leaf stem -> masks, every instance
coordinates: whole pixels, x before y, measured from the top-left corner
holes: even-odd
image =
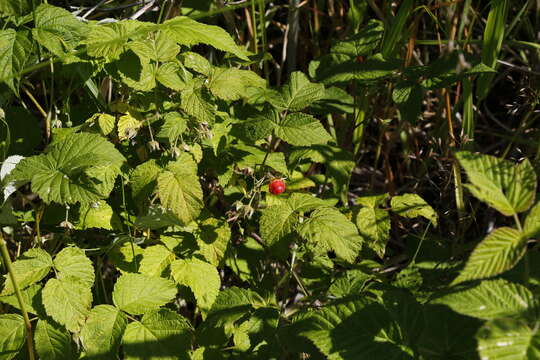
[[[26,328],[26,334],[29,357],[30,360],[35,360],[33,344],[32,326],[23,300],[21,292],[15,278],[15,276],[8,250],[7,245],[2,233],[0,231],[0,251],[2,255],[3,261],[8,271],[20,307],[24,320]]]

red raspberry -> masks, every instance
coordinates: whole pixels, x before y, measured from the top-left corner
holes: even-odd
[[[281,179],[275,179],[271,181],[269,185],[269,190],[272,194],[277,195],[278,195],[284,192],[286,188],[285,182]]]

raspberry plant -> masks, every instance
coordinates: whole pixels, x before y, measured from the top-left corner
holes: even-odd
[[[44,1],[7,0],[0,5],[0,116],[3,126],[1,179],[4,199],[0,213],[3,278],[0,282],[0,359],[364,359],[535,359],[540,357],[538,302],[539,273],[537,239],[540,234],[540,204],[536,202],[537,168],[526,158],[516,161],[472,151],[471,113],[464,113],[462,143],[458,145],[452,128],[445,157],[455,188],[458,226],[449,225],[448,215],[413,190],[377,186],[374,175],[365,191],[355,192],[353,183],[368,144],[366,120],[371,98],[393,104],[378,141],[387,136],[388,124],[395,115],[405,153],[410,151],[407,132],[427,117],[435,91],[449,100],[449,89],[463,86],[466,110],[473,111],[471,86],[476,83],[479,102],[488,95],[502,39],[494,22],[504,21],[511,7],[507,0],[491,1],[482,53],[476,54],[466,47],[451,49],[435,60],[411,65],[414,48],[404,57],[399,53],[407,21],[432,5],[415,8],[413,0],[405,0],[396,8],[396,22],[359,16],[367,5],[348,4],[352,33],[337,40],[301,71],[291,71],[282,85],[269,82],[268,54],[250,52],[221,27],[169,12],[153,21],[132,19],[101,21],[85,19],[102,2],[82,16]],[[491,229],[475,238],[467,233],[473,214],[492,214]],[[388,157],[384,168],[389,179],[394,176]],[[265,1],[258,1],[258,12],[264,18]],[[352,131],[342,136],[340,125]],[[375,165],[383,150],[377,147]],[[471,205],[466,208],[463,188]]]

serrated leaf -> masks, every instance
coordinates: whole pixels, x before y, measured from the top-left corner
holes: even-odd
[[[40,307],[39,299],[42,288],[41,284],[33,284],[25,289],[21,290],[21,294],[23,302],[25,306],[26,311],[30,313],[37,314],[42,314],[42,309]],[[0,302],[11,305],[11,306],[20,310],[20,305],[18,300],[16,294],[0,296]]]
[[[415,194],[403,194],[405,195],[396,196],[392,197],[391,202],[392,211],[397,213],[398,215],[409,218],[414,218],[420,216],[424,217],[428,220],[435,226],[437,226],[438,220],[438,216],[432,207],[419,196]]]
[[[226,31],[219,27],[211,25],[204,24],[183,16],[179,16],[164,22],[159,27],[165,34],[180,44],[190,46],[201,43],[210,45],[216,48],[233,54],[244,60],[248,60],[245,50],[236,45],[231,37]]]
[[[388,359],[413,359],[412,353],[404,344],[398,324],[392,320],[391,316],[381,304],[357,300],[341,302],[325,307],[321,310],[313,312],[297,324],[299,335],[306,337],[330,360],[353,359],[359,359],[368,358],[374,354],[381,358]]]
[[[43,46],[56,55],[61,57],[66,55],[80,44],[87,30],[86,24],[79,20],[70,12],[62,8],[46,4],[41,4],[35,10],[34,16],[35,22],[35,26],[32,30],[33,37]]]
[[[30,59],[30,55],[32,50],[32,44],[30,41],[26,32],[17,32],[12,29],[0,30],[0,83],[4,82],[6,84],[18,95],[18,87],[17,85],[20,77],[20,73],[25,67],[27,63]]]
[[[326,175],[333,186],[333,193],[345,204],[348,200],[349,185],[352,172],[355,166],[355,162],[352,153],[339,147],[324,145],[313,145],[306,148],[302,148],[292,152],[289,158],[289,162],[295,166],[304,159],[310,159],[314,162],[325,163]]]
[[[355,219],[355,222],[358,228],[360,234],[364,239],[366,245],[377,253],[380,258],[384,257],[387,242],[390,236],[391,223],[388,211],[375,207],[366,206],[359,209]]]
[[[182,55],[184,66],[206,76],[210,75],[213,67],[207,59],[201,55],[197,53],[193,52],[183,52]]]
[[[214,218],[207,218],[199,224],[199,228],[200,232],[197,235],[196,239],[199,249],[196,253],[201,255],[211,264],[217,267],[223,258],[228,247],[231,236],[231,229],[226,221]]]
[[[482,360],[498,360],[500,359],[511,360],[534,359],[526,356],[534,333],[529,328],[523,320],[519,319],[502,318],[493,320],[486,323],[477,333],[478,347],[478,351]]]
[[[220,292],[207,316],[206,320],[197,330],[199,334],[198,338],[200,345],[221,344],[226,343],[233,334],[235,327],[235,322],[251,313],[255,305],[258,307],[265,303],[263,299],[256,293],[248,289],[243,289],[236,287],[231,287]]]
[[[130,139],[136,136],[138,131],[143,125],[142,121],[135,118],[135,117],[128,113],[119,117],[117,125],[118,132],[118,136],[119,140],[123,140]]]
[[[524,236],[528,238],[534,238],[540,236],[540,201],[534,206],[532,207],[524,221],[523,230]]]
[[[140,315],[159,308],[175,298],[177,291],[175,284],[171,280],[140,274],[125,273],[117,281],[114,287],[113,296],[113,302],[118,308],[133,315]]]
[[[333,250],[338,257],[350,263],[354,262],[361,248],[363,241],[359,235],[356,226],[344,215],[334,208],[325,208],[315,209],[308,220],[298,226],[298,233],[312,246],[318,250],[323,252]]]
[[[247,96],[247,88],[252,87],[257,87],[262,88],[266,87],[266,81],[253,72],[248,70],[242,70],[234,68],[214,68],[209,76],[207,86],[216,97],[226,100],[237,100]]]
[[[88,133],[78,133],[65,138],[48,147],[46,153],[23,159],[16,167],[10,175],[11,179],[31,182],[32,190],[38,194],[45,203],[55,202],[61,204],[70,204],[79,202],[87,203],[99,200],[108,196],[112,189],[116,178],[125,159],[112,144],[99,135]]]
[[[10,360],[15,358],[25,343],[25,338],[26,330],[23,317],[17,314],[0,314],[0,359],[5,360]]]
[[[157,185],[157,178],[162,169],[157,163],[154,158],[144,163],[137,166],[131,175],[130,181],[133,197],[137,203],[142,203],[152,195]]]
[[[324,85],[310,82],[306,75],[301,72],[297,71],[291,74],[288,83],[283,86],[282,90],[282,94],[285,104],[285,109],[292,111],[299,111],[322,98],[325,94]]]
[[[155,74],[156,80],[163,85],[168,88],[177,91],[182,91],[187,87],[186,82],[191,77],[186,75],[186,71],[180,73],[180,68],[178,64],[174,61],[170,61],[159,65]]]
[[[179,47],[174,40],[168,37],[162,32],[157,32],[147,39],[134,41],[129,43],[129,48],[139,56],[143,62],[150,60],[161,62],[165,62],[174,59],[181,49]]]
[[[7,16],[13,16],[17,18],[21,17],[27,14],[32,11],[33,6],[33,0],[6,0],[1,2],[0,3],[0,14]]]
[[[170,144],[175,144],[181,135],[186,131],[187,127],[187,119],[182,116],[176,112],[171,112],[164,115],[164,123],[161,128],[157,135],[158,138],[163,138],[168,140]]]
[[[103,113],[96,113],[89,118],[86,122],[90,126],[97,124],[99,128],[101,134],[105,136],[110,134],[114,130],[116,123],[116,117],[112,115]]]
[[[140,60],[132,51],[127,51],[121,55],[119,60],[115,62],[118,72],[123,83],[136,91],[147,92],[154,89],[156,86],[156,81],[158,73],[158,66],[156,63]]]
[[[236,165],[239,169],[253,168],[257,165],[261,165],[266,157],[265,165],[275,170],[280,173],[287,174],[288,170],[286,165],[284,153],[280,152],[275,152],[268,154],[264,151],[256,147],[242,144],[239,144],[229,151],[234,157]]]
[[[474,154],[470,152],[461,151],[455,154],[460,164],[465,170],[470,183],[467,187],[475,197],[493,207],[505,215],[510,216],[525,211],[531,206],[534,201],[536,193],[536,174],[528,159],[523,160],[520,164],[515,164],[509,161],[497,158],[492,156],[479,154]]]
[[[219,275],[215,266],[195,258],[184,260],[175,260],[171,265],[171,273],[176,282],[190,288],[195,296],[199,309],[204,313],[208,312],[218,295],[221,284],[221,280]]]
[[[119,246],[115,246],[108,254],[109,259],[116,267],[120,272],[138,272],[139,264],[142,258],[143,250],[139,245],[131,243],[129,240],[124,242]]]
[[[354,269],[347,271],[341,276],[334,281],[328,290],[329,294],[336,297],[345,297],[358,294],[363,290],[364,286],[373,276],[360,270]]]
[[[189,359],[188,351],[191,347],[191,328],[187,320],[180,315],[168,309],[160,309],[146,314],[142,317],[141,321],[136,321],[132,322],[127,326],[122,340],[122,344],[126,360],[140,360],[153,359],[168,360]]]
[[[459,313],[481,319],[489,320],[497,318],[513,316],[524,316],[535,306],[533,294],[524,286],[501,279],[485,280],[472,288],[468,288],[451,293],[435,299],[432,303],[447,305],[455,311]]]
[[[19,259],[12,263],[13,272],[20,289],[24,288],[44,278],[49,272],[53,265],[53,262],[51,257],[45,250],[38,248],[27,250]],[[8,275],[5,275],[6,282],[5,283],[1,295],[8,295],[14,292],[14,288],[11,279]]]
[[[118,349],[127,324],[127,316],[115,307],[110,305],[98,305],[91,310],[81,330],[80,337],[86,353],[90,357],[97,360],[101,359],[105,360],[117,358]]]
[[[66,360],[77,359],[76,350],[71,338],[71,334],[63,327],[53,322],[43,319],[39,319],[35,331],[34,339],[36,351],[40,359],[45,360]]]
[[[293,193],[287,201],[277,205],[273,205],[263,210],[260,222],[260,231],[263,239],[268,246],[272,246],[277,243],[280,239],[290,234],[293,230],[299,218],[299,212],[305,212],[313,210],[326,205],[322,200],[307,194]]]
[[[162,245],[154,245],[146,248],[144,250],[141,262],[140,263],[139,272],[146,275],[158,277],[163,276],[165,272],[169,266],[173,261],[175,259],[175,255],[168,249]]]
[[[152,205],[148,207],[148,212],[145,214],[138,217],[135,222],[135,225],[140,228],[151,229],[153,230],[171,226],[182,226],[183,224],[177,216],[170,211],[166,209],[159,205]]]
[[[199,121],[211,124],[214,122],[215,114],[214,106],[209,95],[205,89],[201,88],[201,84],[196,83],[192,83],[183,90],[181,94],[181,108],[188,114],[194,117]]]
[[[60,280],[70,277],[79,279],[90,287],[92,287],[94,280],[94,270],[92,262],[85,254],[83,250],[79,248],[71,246],[72,247],[66,247],[57,254],[54,259],[54,266],[57,271],[57,278]]]
[[[136,34],[143,36],[146,31],[144,23],[130,20],[101,25],[91,25],[88,35],[84,42],[87,46],[87,54],[93,57],[102,57],[111,60],[118,59],[123,52],[125,51],[128,40]]]
[[[333,139],[324,128],[319,120],[310,115],[302,113],[294,113],[286,116],[285,118],[274,124],[274,130],[276,135],[285,141],[293,145],[302,146],[316,144],[324,144]]]
[[[344,40],[337,42],[331,49],[331,53],[337,53],[341,55],[345,55],[355,59],[359,56],[369,55],[372,51],[378,47],[384,33],[384,27],[382,21],[371,19],[359,32]]]
[[[80,207],[80,215],[78,227],[82,229],[97,228],[112,230],[121,228],[121,221],[117,214],[113,211],[112,207],[103,200],[99,200],[91,204],[85,204]]]
[[[465,281],[485,278],[494,276],[500,274],[516,265],[525,253],[526,249],[526,240],[520,232],[512,228],[506,227],[496,229],[480,242],[480,244],[473,250],[464,268],[452,283],[454,285]]]
[[[82,280],[75,278],[66,276],[61,279],[49,279],[43,289],[43,304],[48,315],[60,324],[65,326],[69,331],[78,332],[82,324],[90,309],[92,301],[92,294],[90,286]]]
[[[158,188],[158,195],[163,206],[171,211],[185,224],[187,224],[199,216],[200,211],[203,207],[203,193],[197,175],[197,165],[193,160],[190,155],[186,153],[182,153],[175,162],[170,163],[162,173],[160,173],[157,179]]]

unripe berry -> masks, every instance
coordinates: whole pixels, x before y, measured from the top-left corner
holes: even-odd
[[[275,179],[271,181],[269,185],[269,189],[270,193],[275,194],[273,195],[278,195],[284,192],[286,188],[285,183],[282,179]]]

